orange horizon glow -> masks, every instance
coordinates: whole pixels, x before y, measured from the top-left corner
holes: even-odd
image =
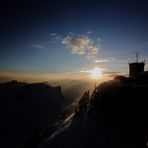
[[[106,75],[104,75],[101,68],[100,68],[97,67],[90,70],[80,72],[80,71],[75,72],[59,73],[44,73],[26,72],[16,72],[4,71],[0,71],[1,82],[4,82],[12,80],[16,80],[26,82],[39,82],[55,80],[63,79],[82,80],[91,81],[98,80],[102,82],[107,80],[112,79],[112,78]]]

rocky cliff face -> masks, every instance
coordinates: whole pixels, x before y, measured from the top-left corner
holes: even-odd
[[[105,148],[109,147],[114,148],[128,148],[135,147],[137,148],[146,147],[147,143],[148,123],[148,116],[147,118],[148,112],[148,92],[147,94],[148,87],[148,83],[145,81],[143,81],[148,75],[145,74],[145,76],[142,75],[142,79],[140,82],[140,76],[138,76],[133,79],[126,78],[122,76],[118,77],[113,80],[103,83],[96,88],[88,103],[89,97],[85,98],[85,94],[79,102],[79,112],[75,116],[70,126],[63,132],[53,139],[42,145],[41,148],[46,148],[50,147],[54,148],[58,148],[62,147],[67,148],[69,147],[74,148],[76,147],[87,148],[91,147],[96,148],[100,147],[101,148]],[[86,115],[87,112],[87,117],[83,119],[82,115]]]
[[[123,80],[117,79],[110,81],[102,84],[98,87],[94,97],[91,101],[91,107],[90,112],[95,115],[95,116],[98,120],[98,126],[104,129],[106,128],[110,128],[115,127],[123,132],[121,135],[126,135],[126,137],[130,139],[127,140],[134,140],[138,147],[138,144],[142,146],[142,144],[146,146],[147,137],[148,129],[148,116],[147,118],[148,110],[148,92],[147,94],[148,86],[145,81],[143,85],[141,81],[139,85],[139,78],[137,84],[136,78],[131,84],[131,81],[129,82]]]

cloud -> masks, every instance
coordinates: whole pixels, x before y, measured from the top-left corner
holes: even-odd
[[[101,38],[97,38],[97,41],[101,41]]]
[[[110,56],[109,61],[117,63],[128,63],[129,59],[125,58],[126,59],[121,59],[113,57],[111,57]]]
[[[80,73],[89,73],[89,70],[81,70]]]
[[[56,43],[61,42],[62,38],[62,36],[56,33],[50,33],[50,36],[52,40],[52,43]]]
[[[94,33],[94,31],[89,31],[89,30],[85,33],[90,34]]]
[[[32,47],[40,49],[43,49],[45,47],[43,45],[39,44],[32,44]]]
[[[110,70],[106,71],[105,70],[104,75],[109,77],[113,77],[113,78],[117,76],[125,76],[129,75],[125,72],[115,71],[108,71]]]
[[[72,33],[70,34],[65,37],[63,37],[62,42],[62,44],[66,45],[67,48],[71,49],[71,51],[73,54],[84,55],[84,54],[88,56],[92,56],[97,54],[99,49],[99,48],[96,43],[92,38],[87,35],[76,35]]]
[[[52,36],[56,36],[57,34],[58,33],[53,33],[55,32],[49,34]]]
[[[84,69],[79,72],[82,73],[91,73],[93,69],[94,70],[96,68],[101,70],[101,71],[105,72],[104,71],[108,69],[102,68],[95,67],[95,68],[89,69]]]
[[[110,61],[106,59],[101,59],[99,60],[95,60],[94,63],[105,63]]]

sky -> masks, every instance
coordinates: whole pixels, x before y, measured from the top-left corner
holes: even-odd
[[[1,9],[0,10],[0,32],[1,36],[0,41],[0,73],[1,79],[6,79],[9,77],[24,77],[24,79],[40,77],[42,79],[43,77],[50,78],[73,78],[86,77],[88,72],[95,67],[99,67],[103,71],[104,75],[115,75],[119,73],[126,74],[128,73],[128,62],[133,62],[135,59],[135,54],[138,50],[140,56],[140,60],[148,60],[148,4],[147,0],[127,0],[72,0],[29,0],[15,1],[6,0],[0,4]]]

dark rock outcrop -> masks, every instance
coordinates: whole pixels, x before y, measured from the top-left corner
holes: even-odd
[[[12,82],[2,83],[0,85],[0,118],[1,116],[0,128],[1,132],[0,133],[0,146],[1,148],[5,147],[10,148],[18,148],[22,147],[28,137],[30,137],[37,129],[41,128],[52,120],[53,120],[58,113],[64,110],[64,109],[67,104],[65,99],[62,94],[61,89],[60,87],[52,87],[44,83],[32,83],[28,84],[15,81],[10,81]]]
[[[105,129],[115,127],[121,131],[120,133],[123,137],[124,139],[124,135],[127,139],[127,143],[132,141],[132,142],[136,143],[137,147],[141,147],[146,146],[147,141],[148,129],[148,116],[147,118],[148,112],[148,92],[147,94],[148,88],[148,83],[143,79],[147,80],[148,76],[148,75],[140,74],[133,79],[122,77],[118,77],[111,81],[103,83],[104,84],[99,85],[95,94],[95,95],[91,101],[91,106],[90,113],[95,115],[95,116],[98,120],[98,125],[101,129]],[[133,146],[135,145],[134,143]]]

